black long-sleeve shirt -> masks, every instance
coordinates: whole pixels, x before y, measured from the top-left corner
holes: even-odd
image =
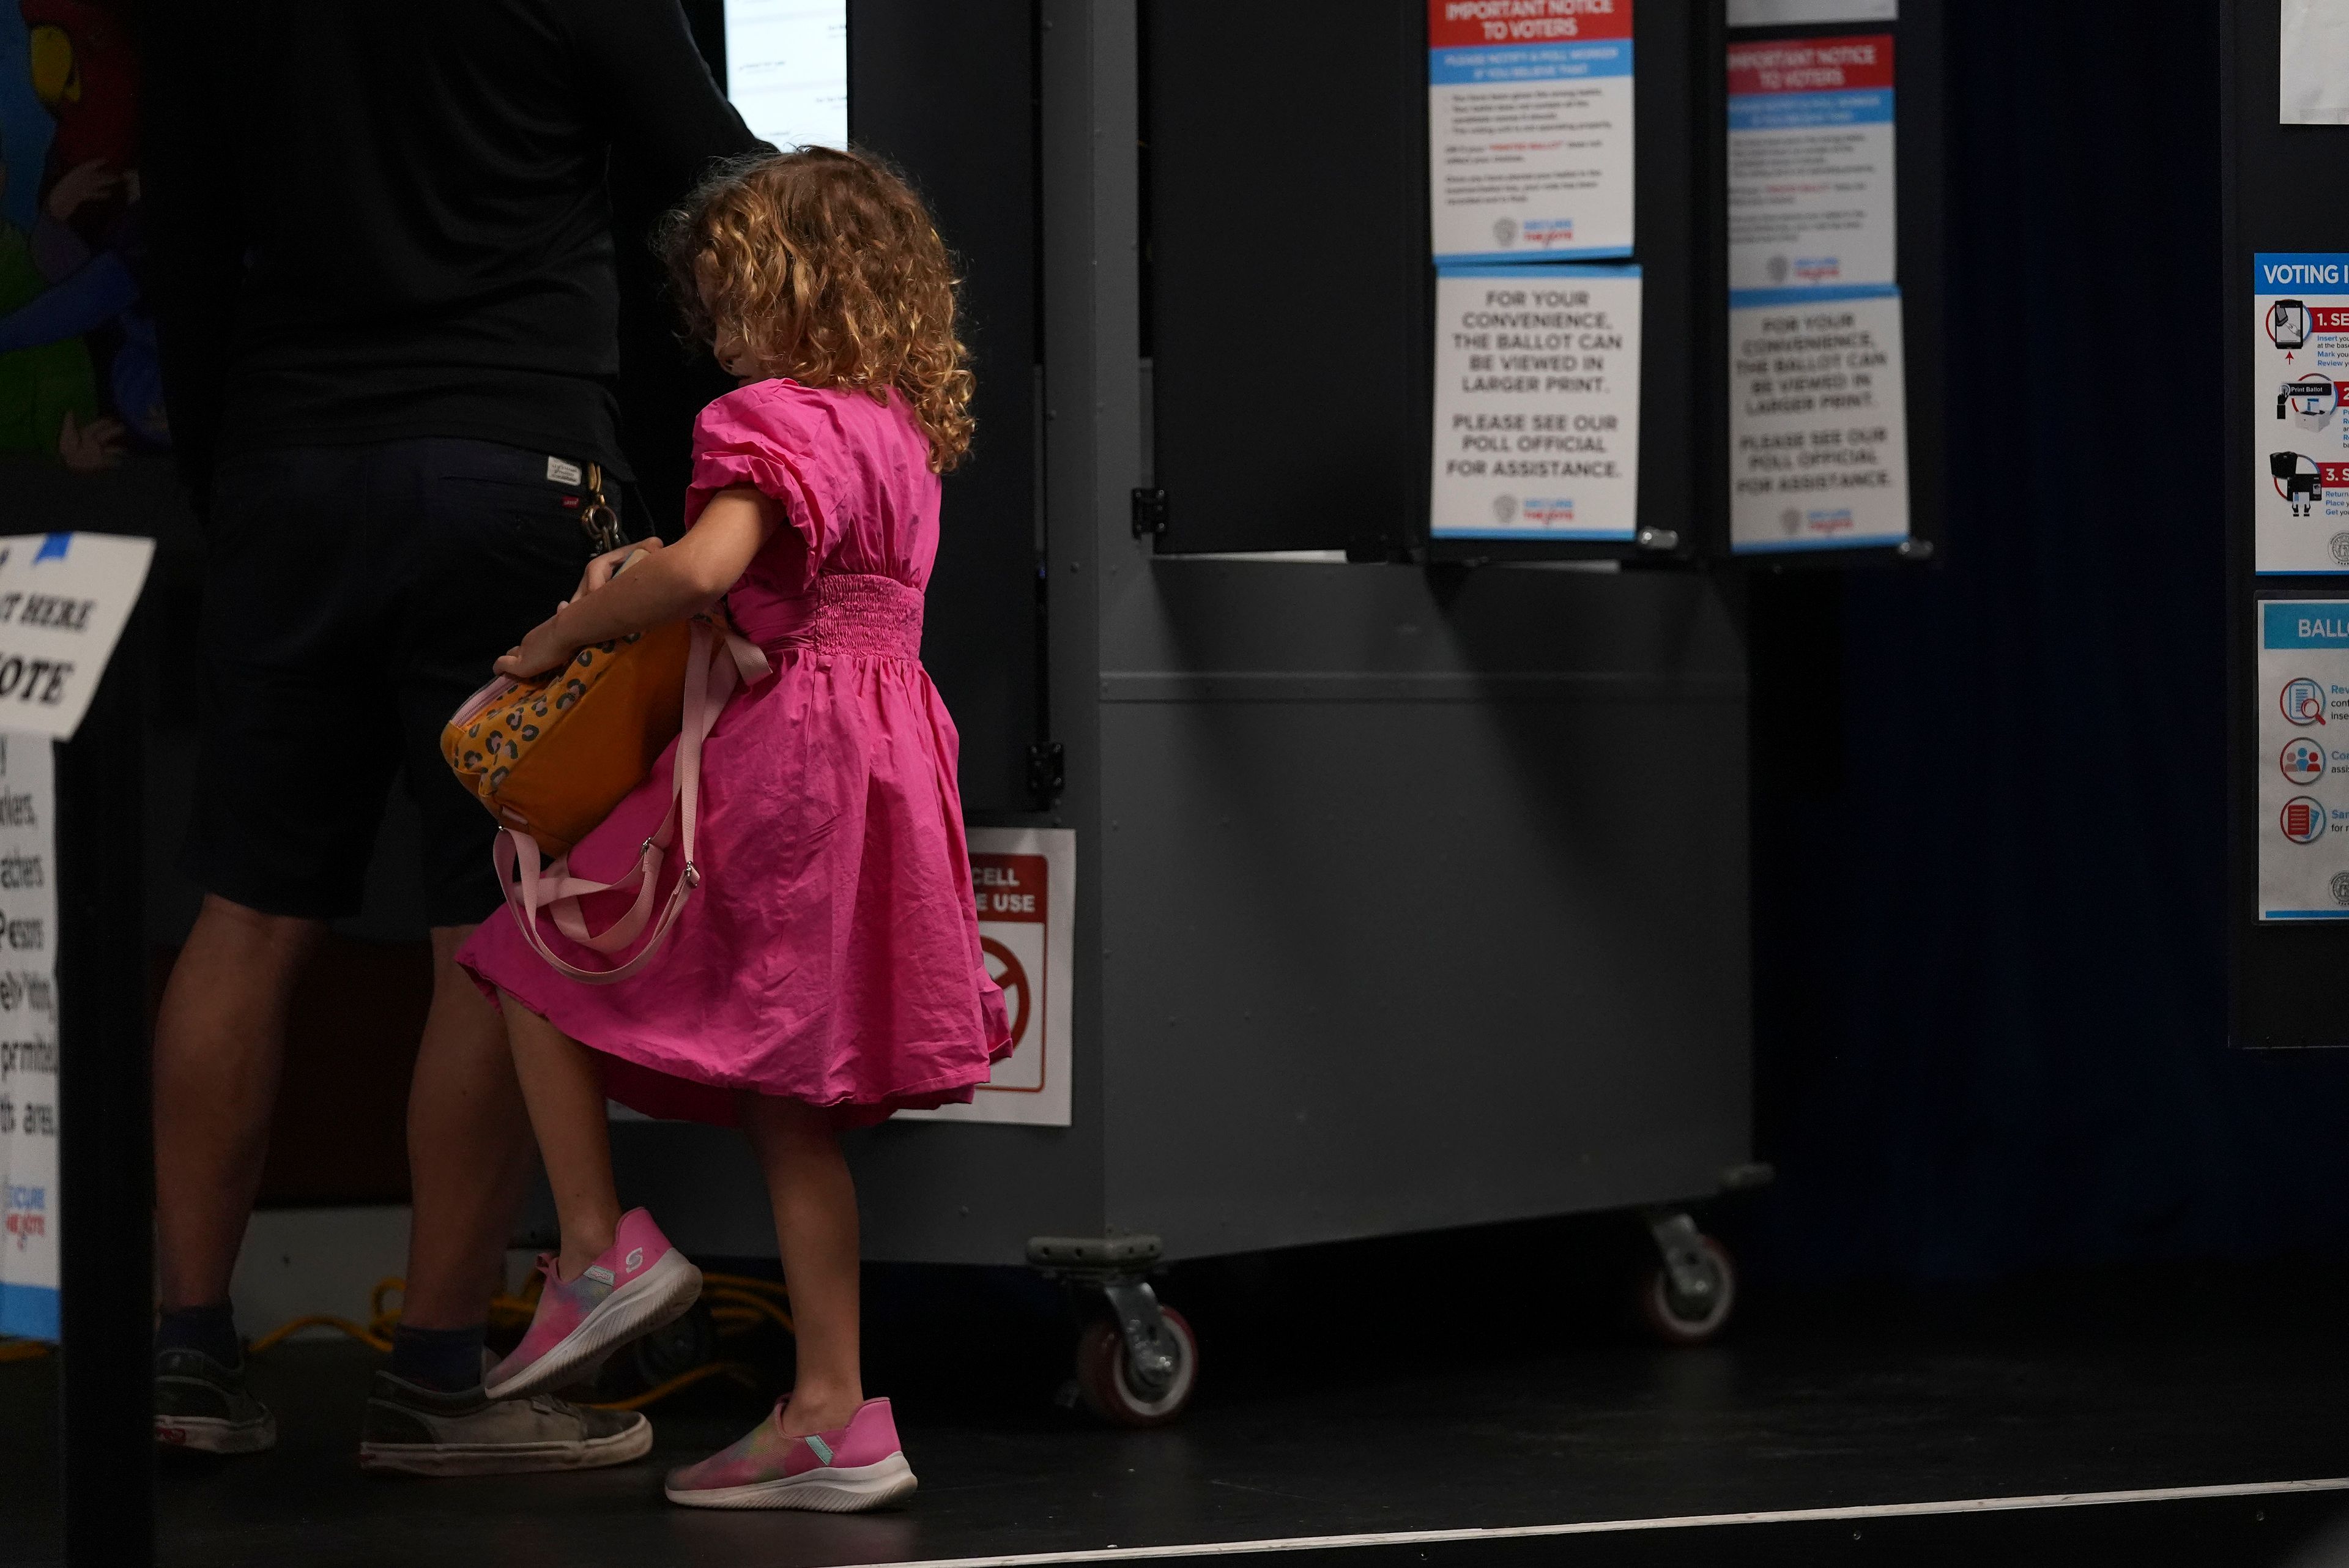
[[[201,499],[219,453],[268,446],[344,443],[415,436],[470,436],[602,463],[627,474],[617,430],[617,296],[607,163],[616,145],[629,167],[629,186],[655,206],[678,199],[716,159],[758,145],[712,80],[676,0],[177,0],[157,10],[148,38],[142,164],[157,237],[154,277],[168,410],[183,472]],[[623,243],[639,243],[650,211],[623,214]]]

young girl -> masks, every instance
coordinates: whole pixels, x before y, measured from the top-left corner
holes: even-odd
[[[865,1400],[860,1378],[857,1209],[834,1129],[969,1096],[1010,1041],[1001,997],[982,965],[956,775],[957,734],[917,658],[924,592],[938,543],[939,477],[965,453],[973,423],[949,259],[919,199],[893,174],[854,154],[810,149],[731,166],[670,218],[666,249],[690,320],[741,384],[698,417],[684,539],[615,574],[625,550],[593,563],[577,595],[496,665],[516,678],[556,669],[582,646],[683,618],[719,604],[774,671],[730,700],[702,751],[697,886],[663,953],[629,980],[596,988],[561,979],[531,948],[508,910],[481,926],[460,958],[500,999],[560,1219],[561,1242],[528,1334],[487,1380],[501,1397],[564,1386],[623,1343],[681,1314],[698,1293],[699,1275],[641,1210],[620,1212],[610,1163],[605,1096],[655,1116],[740,1124],[752,1140],[768,1182],[797,1334],[797,1386],[759,1427],[728,1450],[667,1478],[670,1500],[700,1507],[861,1510],[914,1489],[885,1399]],[[668,810],[674,747],[655,774],[572,852],[574,874],[606,880],[626,871]],[[603,962],[547,926],[541,935],[576,963]]]

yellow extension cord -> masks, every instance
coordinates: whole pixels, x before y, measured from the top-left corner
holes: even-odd
[[[770,1324],[793,1334],[786,1289],[780,1283],[731,1274],[705,1274],[702,1299],[709,1303],[720,1338],[739,1335]],[[365,1325],[336,1314],[307,1314],[277,1326],[249,1344],[249,1352],[261,1355],[310,1328],[331,1328],[381,1353],[390,1350],[390,1333],[399,1321],[399,1308],[386,1306],[386,1297],[404,1292],[404,1280],[392,1276],[378,1282],[371,1293],[369,1320]],[[596,1407],[623,1410],[640,1409],[710,1377],[722,1376],[748,1386],[757,1386],[758,1371],[745,1363],[724,1361],[705,1364],[627,1399],[600,1403]],[[492,1328],[525,1328],[534,1313],[542,1276],[533,1273],[522,1296],[498,1295],[491,1303],[489,1323]],[[0,1340],[0,1365],[37,1358],[49,1353],[51,1346],[37,1340]]]

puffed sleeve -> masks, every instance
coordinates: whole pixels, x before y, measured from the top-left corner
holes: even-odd
[[[797,559],[796,588],[812,581],[835,535],[835,507],[798,410],[781,392],[801,390],[770,383],[732,392],[708,405],[695,422],[693,468],[684,513],[689,528],[711,496],[729,487],[750,485],[780,504],[798,541],[771,540],[765,553],[772,565],[784,556]]]

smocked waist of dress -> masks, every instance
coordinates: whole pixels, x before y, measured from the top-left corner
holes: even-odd
[[[789,598],[761,595],[748,603],[729,603],[741,635],[770,653],[810,649],[823,653],[919,659],[924,603],[922,592],[890,576],[872,574],[822,573],[809,591]]]

